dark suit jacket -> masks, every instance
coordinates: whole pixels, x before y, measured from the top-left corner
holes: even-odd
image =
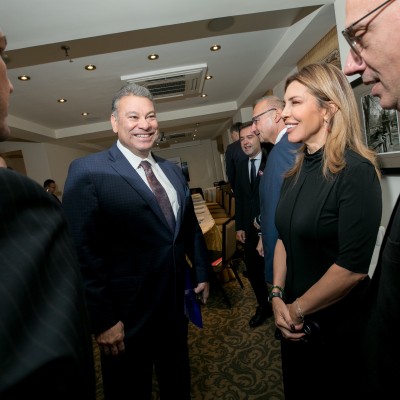
[[[153,193],[115,144],[108,150],[75,160],[71,164],[65,186],[62,206],[65,211],[76,241],[92,322],[94,333],[100,333],[110,328],[120,320],[124,323],[126,339],[134,337],[154,325],[171,324],[178,319],[182,321],[184,294],[184,273],[188,267],[186,254],[192,262],[196,282],[209,282],[210,265],[203,235],[197,221],[190,192],[181,170],[174,164],[158,157],[153,156],[176,190],[180,207],[177,217],[175,234],[172,233]]]
[[[361,364],[364,368],[361,373],[361,380],[365,398],[377,397],[381,394],[391,398],[393,390],[397,390],[400,373],[400,347],[397,340],[393,340],[393,332],[400,324],[400,292],[399,288],[400,278],[400,196],[399,196],[392,212],[381,247],[377,265],[367,292],[362,311],[359,337],[361,344],[360,352]]]
[[[248,165],[249,159],[247,156],[246,160],[240,162],[237,173],[235,197],[235,208],[236,230],[243,230],[247,232],[249,228],[249,225],[253,225],[254,218],[259,215],[260,211],[259,192],[259,188],[260,180],[266,164],[267,156],[266,151],[262,149],[262,158],[253,188],[251,188],[249,176],[249,170]]]
[[[231,185],[232,190],[235,191],[236,177],[237,170],[238,166],[241,161],[248,160],[248,156],[244,153],[239,140],[237,140],[227,146],[225,154],[225,158],[226,172],[228,181]]]
[[[67,399],[80,398],[95,399],[95,382],[89,321],[76,252],[64,216],[60,207],[39,184],[26,177],[5,168],[0,168],[0,373],[0,396],[2,400],[37,397],[44,399]]]
[[[285,172],[293,165],[295,158],[296,150],[301,146],[298,143],[289,143],[286,132],[279,142],[275,144],[269,154],[264,174],[261,179],[259,191],[260,201],[261,227],[265,263],[266,281],[272,283],[273,265],[273,260],[275,245],[278,238],[278,232],[275,225],[275,212],[279,198]]]

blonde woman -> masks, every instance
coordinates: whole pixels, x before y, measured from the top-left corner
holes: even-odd
[[[282,113],[290,142],[303,143],[294,165],[285,178],[276,214],[276,224],[280,237],[275,248],[273,288],[270,295],[275,317],[275,322],[281,336],[282,365],[286,400],[299,397],[299,391],[309,399],[351,398],[350,393],[357,393],[357,366],[355,352],[352,342],[355,337],[351,321],[356,320],[359,301],[368,283],[368,270],[381,218],[381,190],[376,155],[365,146],[362,136],[358,111],[354,95],[346,77],[339,69],[330,64],[311,64],[287,79],[285,90],[285,107]]]

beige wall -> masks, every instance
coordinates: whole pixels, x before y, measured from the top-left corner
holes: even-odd
[[[42,185],[45,179],[51,178],[56,181],[58,188],[57,196],[62,196],[69,166],[72,160],[87,155],[87,152],[82,151],[56,145],[43,143],[41,144],[17,142],[4,142],[0,144],[0,153],[5,153],[10,151],[21,150],[26,171],[26,175]],[[160,156],[167,159],[177,157],[188,163],[190,178],[189,186],[206,188],[213,186],[214,182],[224,179],[223,170],[223,166],[220,154],[217,149],[217,142],[214,140],[205,140],[175,147],[153,151]]]

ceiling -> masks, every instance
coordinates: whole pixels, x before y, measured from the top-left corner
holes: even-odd
[[[195,66],[205,66],[201,75],[213,75],[211,80],[197,80],[196,94],[155,101],[160,130],[165,135],[160,147],[196,140],[213,139],[225,133],[231,124],[238,119],[238,110],[252,106],[253,102],[280,83],[296,67],[296,63],[328,32],[335,26],[334,1],[205,0],[201,1],[151,0],[136,2],[129,0],[116,0],[109,2],[94,0],[59,2],[52,0],[14,0],[1,6],[0,24],[8,39],[9,77],[14,86],[8,120],[12,133],[12,140],[53,143],[93,152],[109,147],[116,140],[109,121],[112,95],[125,83],[121,77],[167,70],[171,72]],[[25,82],[18,80],[18,75],[30,75],[30,80]],[[155,52],[160,58],[152,62],[146,57]],[[209,48],[216,43],[221,46],[221,51],[213,52]],[[87,72],[84,68],[88,64],[96,65],[96,70]],[[63,97],[68,101],[61,104],[56,101]],[[69,47],[67,52],[61,46]]]

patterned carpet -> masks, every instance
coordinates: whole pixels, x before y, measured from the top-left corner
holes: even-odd
[[[209,302],[203,308],[203,330],[190,323],[189,336],[189,341],[192,381],[192,400],[284,400],[280,363],[280,346],[278,341],[274,339],[274,329],[273,318],[269,318],[263,325],[254,329],[249,328],[248,321],[255,311],[256,303],[254,295],[247,279],[243,278],[245,288],[241,289],[236,281],[225,283],[224,287],[232,303],[232,309],[228,308],[220,292],[215,289],[210,297]],[[103,400],[100,376],[98,382],[98,395],[97,400]],[[157,385],[155,381],[152,399],[158,400]]]

